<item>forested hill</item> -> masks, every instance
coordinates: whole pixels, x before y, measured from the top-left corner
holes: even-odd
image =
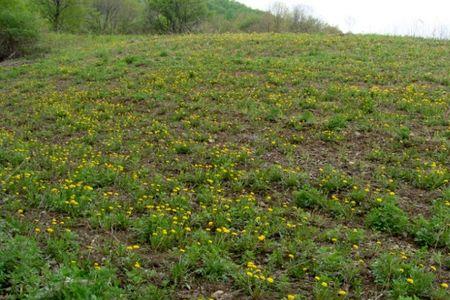
[[[230,20],[235,18],[241,15],[261,15],[265,13],[259,10],[253,9],[243,4],[236,1],[230,0],[208,0],[208,8],[211,13],[215,15],[222,15],[225,19]]]

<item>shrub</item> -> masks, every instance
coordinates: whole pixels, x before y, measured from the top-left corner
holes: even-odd
[[[396,298],[403,296],[411,296],[415,297],[419,296],[423,298],[430,295],[430,292],[432,288],[435,277],[433,273],[425,271],[420,268],[414,267],[409,270],[409,278],[413,280],[409,282],[405,278],[401,277],[394,279],[392,285],[392,295]]]
[[[313,188],[311,188],[307,187],[299,191],[295,191],[293,194],[294,201],[297,206],[303,208],[312,208],[318,206],[322,202],[323,202],[325,198],[324,197],[319,191]]]
[[[13,238],[8,237],[0,234],[0,290],[7,289],[14,294],[24,297],[27,295],[36,291],[41,283],[41,273],[45,268],[45,264],[37,244],[35,241],[23,236],[17,236]]]
[[[333,131],[339,131],[343,129],[347,126],[348,119],[345,115],[339,114],[332,116],[328,121],[326,125],[326,129]]]
[[[417,243],[421,245],[428,246],[437,247],[435,246],[444,247],[450,247],[450,227],[446,224],[449,224],[450,220],[450,210],[449,206],[442,201],[436,201],[433,208],[433,214],[430,219],[426,219],[421,216],[415,219],[413,229],[413,234]]]
[[[398,207],[392,203],[388,203],[372,209],[368,214],[366,218],[366,221],[369,226],[377,230],[389,232],[393,234],[399,234],[406,231],[408,223],[408,218],[405,212]]]
[[[51,273],[48,274],[48,282],[46,288],[41,289],[34,299],[120,299],[123,292],[118,285],[119,282],[115,274],[114,270],[106,267],[101,267],[100,269],[87,271],[77,267],[78,266],[62,266],[59,270],[55,270]]]
[[[0,0],[0,61],[12,57],[16,57],[24,54],[32,50],[38,38],[39,33],[38,30],[38,20],[23,0]]]
[[[419,299],[417,297],[428,298],[430,294],[435,276],[432,272],[426,271],[426,269],[419,267],[412,261],[405,261],[399,254],[389,253],[384,253],[374,261],[371,267],[376,283],[389,289],[389,295],[393,299],[408,299],[407,297],[414,297],[409,299]]]

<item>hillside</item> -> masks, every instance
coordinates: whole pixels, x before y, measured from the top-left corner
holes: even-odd
[[[191,299],[195,298],[232,299],[379,299],[409,297],[449,299],[450,269],[450,203],[449,42],[422,39],[348,35],[254,34],[156,36],[108,36],[48,35],[49,53],[41,57],[4,61],[0,66],[0,298],[63,299]]]
[[[257,10],[251,8],[247,6],[236,1],[230,0],[208,0],[208,8],[211,14],[223,17],[226,19],[231,20],[243,15],[260,15],[264,14],[264,12]]]

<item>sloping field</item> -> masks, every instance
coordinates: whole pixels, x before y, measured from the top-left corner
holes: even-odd
[[[250,35],[242,34],[148,37],[49,36],[50,52],[43,57],[2,62],[0,69],[0,298],[63,299],[180,299],[203,298],[226,299],[384,299],[449,298],[450,270],[450,160],[450,41],[370,36]]]

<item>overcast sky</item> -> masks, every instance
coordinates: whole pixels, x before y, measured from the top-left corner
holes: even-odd
[[[314,15],[331,24],[336,25],[345,32],[364,33],[401,34],[412,34],[420,36],[437,36],[444,35],[450,38],[450,0],[283,0],[279,1],[269,0],[237,0],[251,7],[267,10],[273,2],[283,2],[290,6],[298,4],[306,5],[310,7]]]

